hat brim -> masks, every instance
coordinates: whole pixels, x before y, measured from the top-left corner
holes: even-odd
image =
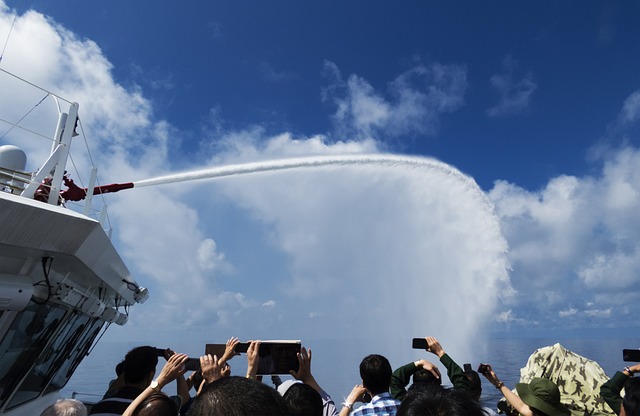
[[[516,383],[516,390],[519,396],[525,404],[542,412],[549,416],[567,416],[571,414],[570,410],[560,403],[556,404],[545,402],[534,395],[529,388],[529,384],[525,383]]]

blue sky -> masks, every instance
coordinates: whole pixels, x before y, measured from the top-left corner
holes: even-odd
[[[160,318],[170,330],[186,332],[196,341],[223,341],[232,334],[245,338],[370,338],[379,326],[393,327],[379,344],[383,350],[403,339],[434,333],[465,354],[474,349],[467,343],[485,330],[507,335],[593,333],[593,328],[618,328],[619,334],[637,333],[640,290],[640,33],[638,1],[509,1],[389,2],[375,1],[167,2],[81,1],[0,2],[0,42],[6,45],[0,67],[81,104],[80,114],[104,183],[129,181],[215,166],[285,158],[387,153],[432,159],[421,169],[379,169],[372,164],[342,171],[317,169],[287,174],[254,175],[213,182],[168,185],[123,192],[108,198],[115,241],[138,281],[150,288],[152,297],[146,305],[134,308],[129,325],[113,331],[115,337],[155,338],[146,322]],[[1,108],[6,119],[17,119],[42,98],[42,93],[22,93],[16,82],[3,75]],[[0,141],[25,146],[35,164],[40,147],[14,132]],[[45,132],[45,117],[25,120]],[[442,161],[453,171],[433,168]]]
[[[321,90],[332,83],[325,63],[335,64],[345,79],[352,75],[362,78],[385,99],[394,100],[388,83],[416,66],[437,64],[463,67],[465,80],[460,103],[443,111],[434,128],[413,129],[395,137],[380,133],[377,138],[395,151],[436,156],[472,175],[485,190],[497,179],[504,178],[535,189],[543,186],[549,178],[561,174],[586,174],[585,150],[608,135],[606,130],[638,83],[638,5],[635,1],[578,3],[574,2],[405,2],[398,4],[380,1],[320,2],[200,2],[187,7],[178,2],[138,2],[134,5],[117,1],[106,4],[31,2],[7,3],[23,9],[31,5],[80,35],[96,42],[114,67],[113,75],[123,86],[141,85],[147,98],[154,99],[154,113],[195,136],[181,145],[187,153],[199,136],[197,127],[211,122],[209,112],[216,107],[226,128],[239,129],[257,123],[273,134],[286,130],[298,135],[331,134],[332,139],[344,139],[332,124],[332,102],[320,99]]]

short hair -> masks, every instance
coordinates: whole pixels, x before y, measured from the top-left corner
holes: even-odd
[[[462,392],[442,387],[434,384],[430,384],[423,388],[410,391],[403,400],[397,412],[396,416],[485,416],[483,409],[479,402],[471,399]]]
[[[116,365],[115,370],[117,376],[119,377],[124,371],[124,361],[122,361]]]
[[[158,361],[158,357],[156,349],[154,347],[146,346],[142,346],[133,349],[126,354],[123,364],[124,376],[125,382],[128,384],[134,384],[142,382],[151,372],[155,372]]]
[[[74,399],[60,399],[55,403],[46,408],[39,416],[87,416],[87,410],[84,404],[78,400]]]
[[[634,378],[629,378],[625,383],[624,390],[625,388],[625,396],[623,397],[622,406],[624,408],[626,416],[640,416],[640,378]]]
[[[463,372],[469,381],[469,390],[467,393],[471,399],[476,400],[480,400],[481,395],[482,393],[482,389],[481,380],[477,372],[473,370]]]
[[[436,377],[429,371],[423,368],[419,368],[414,372],[413,377],[413,384],[420,383],[426,383],[430,384],[441,385],[441,379]]]
[[[376,395],[382,392],[388,391],[391,383],[392,370],[389,361],[384,356],[377,354],[371,354],[364,358],[360,364],[360,374],[364,386],[370,391],[372,395]]]
[[[251,416],[255,415],[272,416],[283,416],[288,414],[288,409],[284,400],[276,390],[259,381],[237,376],[224,377],[206,385],[193,402],[187,414],[189,416]]]
[[[299,383],[295,383],[289,387],[283,397],[288,407],[290,416],[323,416],[323,403],[322,398],[316,390],[307,384]]]
[[[157,392],[152,394],[140,403],[134,411],[133,416],[176,416],[179,411],[177,403],[165,394],[160,392]]]

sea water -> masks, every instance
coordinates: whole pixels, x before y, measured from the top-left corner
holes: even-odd
[[[480,362],[491,364],[497,375],[511,390],[519,380],[521,368],[525,366],[529,357],[536,349],[560,343],[564,347],[598,363],[609,377],[626,365],[622,359],[622,349],[640,348],[640,338],[616,339],[562,339],[542,338],[528,339],[494,338],[489,340],[486,357],[479,357]],[[99,400],[106,390],[109,381],[115,377],[114,369],[116,364],[121,361],[126,352],[137,345],[135,343],[107,341],[98,343],[92,352],[79,366],[69,382],[61,392],[63,397],[76,397],[81,400],[92,402]],[[360,382],[357,365],[352,368],[334,368],[331,358],[316,353],[312,361],[312,371],[317,381],[332,397],[339,406],[354,386]],[[342,354],[352,355],[352,361],[356,363],[371,351],[349,348],[349,345],[337,346],[338,340],[314,340],[311,348],[316,351],[338,351]],[[481,375],[483,386],[482,403],[494,409],[502,395]],[[422,358],[438,364],[437,356],[427,352],[418,352],[407,348],[407,359],[402,362],[392,362],[392,367],[396,368],[414,360],[417,354]],[[233,358],[230,362],[234,375],[244,375],[244,366],[246,359],[244,355]],[[445,369],[440,366],[443,377],[443,385],[450,385]],[[175,394],[175,385],[171,384],[163,390],[169,394]],[[468,361],[460,357],[451,357],[461,366]],[[161,358],[158,367],[158,373],[165,363]],[[200,351],[186,352],[196,357]],[[270,378],[265,376],[263,382],[271,384]],[[479,362],[472,362],[472,368],[477,368]],[[282,376],[283,381],[290,376]]]

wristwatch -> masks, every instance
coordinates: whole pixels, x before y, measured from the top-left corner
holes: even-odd
[[[154,380],[150,383],[150,387],[155,391],[159,391],[159,385],[157,380]]]

